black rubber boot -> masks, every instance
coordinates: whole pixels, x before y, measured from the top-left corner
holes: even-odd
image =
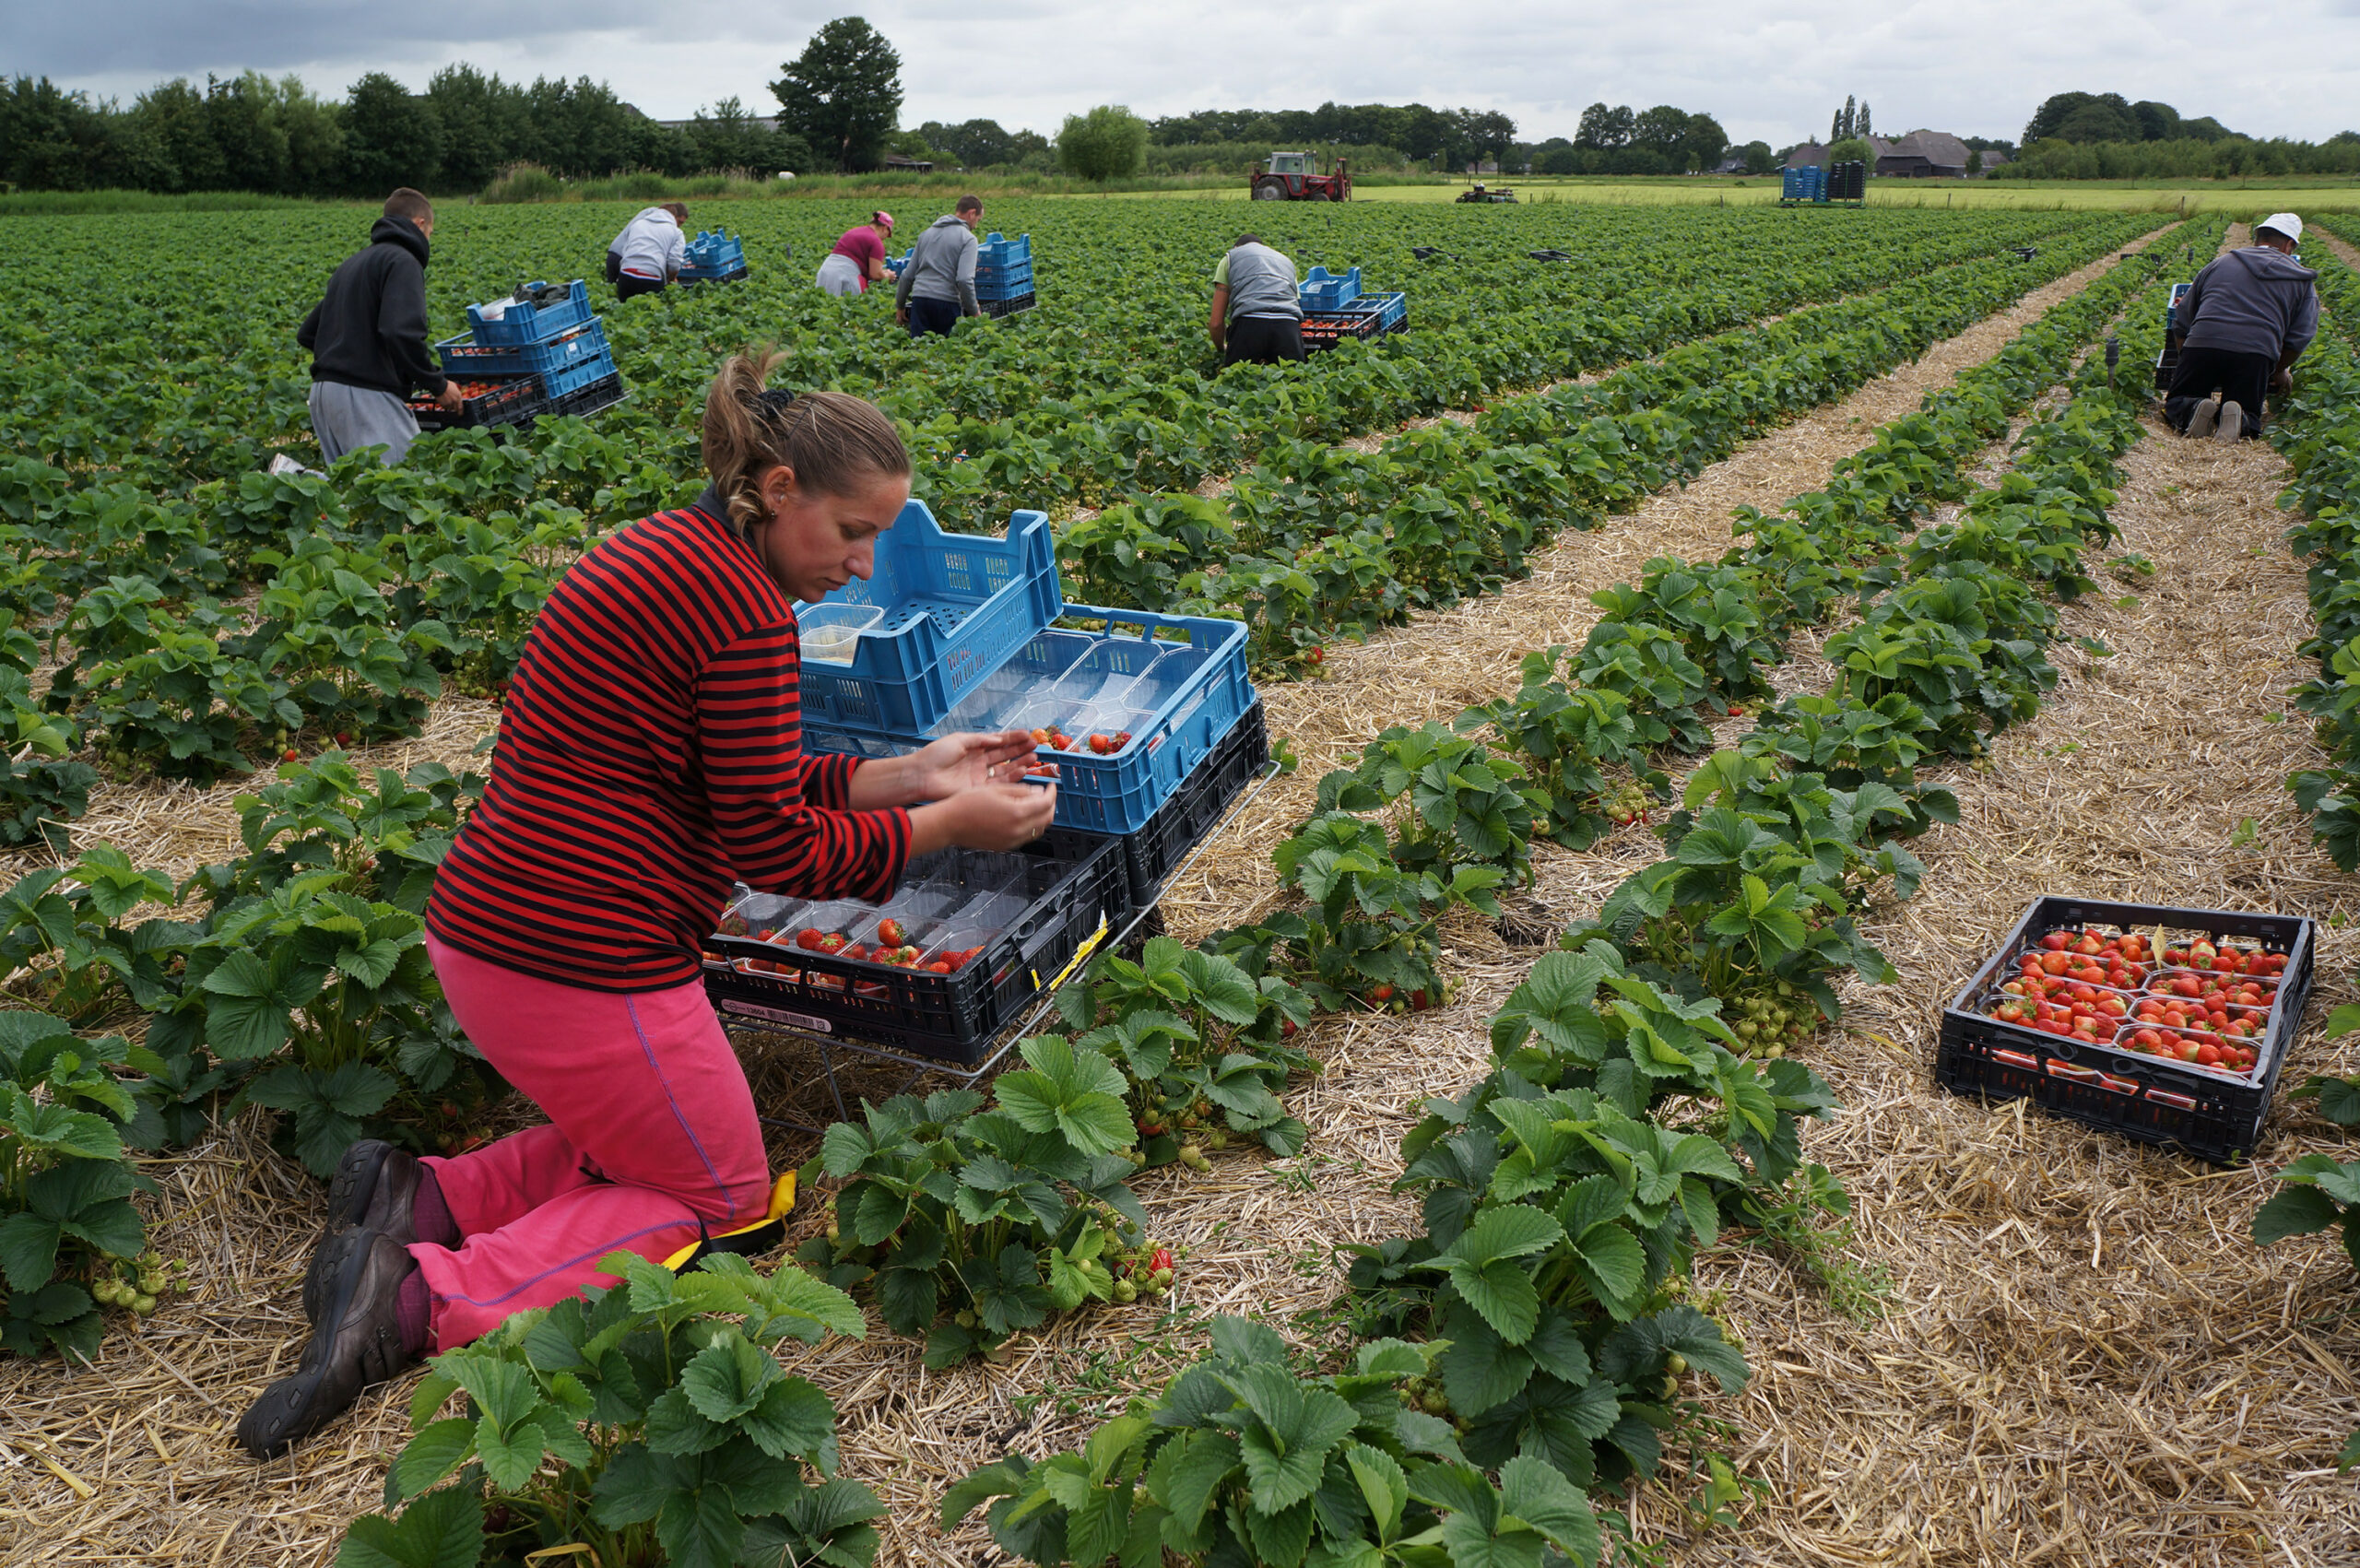
[[[389,1236],[362,1227],[333,1235],[315,1256],[313,1272],[321,1279],[324,1297],[320,1319],[299,1361],[298,1371],[271,1384],[240,1421],[237,1438],[243,1448],[258,1460],[274,1457],[350,1408],[364,1387],[397,1374],[413,1358],[404,1349],[397,1323],[400,1288],[417,1266],[403,1245]]]
[[[325,1226],[315,1246],[302,1292],[306,1319],[315,1326],[320,1323],[323,1302],[323,1258],[335,1236],[359,1226],[387,1235],[404,1247],[417,1240],[413,1213],[414,1197],[426,1170],[415,1157],[383,1139],[362,1139],[348,1148],[330,1181]]]

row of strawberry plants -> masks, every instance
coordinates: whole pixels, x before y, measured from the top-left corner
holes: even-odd
[[[2328,767],[2297,771],[2289,781],[2300,807],[2313,816],[2314,833],[2341,870],[2360,869],[2360,276],[2323,246],[2309,257],[2325,309],[2323,329],[2300,365],[2296,395],[2268,433],[2294,471],[2282,503],[2304,514],[2288,536],[2297,555],[2309,558],[2306,586],[2319,628],[2302,651],[2320,663],[2322,672],[2295,690],[2296,707],[2314,717]],[[2360,1162],[2319,1151],[2303,1156],[2277,1173],[2284,1187],[2257,1212],[2250,1230],[2258,1245],[2337,1228],[2349,1259],[2360,1268]],[[2360,1076],[2312,1075],[2295,1093],[2314,1101],[2322,1118],[2345,1128],[2360,1128]],[[2330,1041],[2360,1030],[2360,1008],[2346,1005],[2330,1015],[2326,1031]],[[2360,1431],[2352,1432],[2336,1459],[2340,1469],[2360,1467]]]
[[[17,841],[68,821],[96,779],[74,751],[86,741],[118,772],[136,767],[209,783],[245,771],[304,730],[344,743],[416,733],[430,700],[455,674],[464,690],[498,690],[567,550],[583,542],[582,515],[559,501],[530,501],[479,522],[456,506],[553,487],[564,498],[603,510],[620,500],[611,486],[583,495],[570,473],[600,464],[554,465],[480,442],[454,446],[448,466],[467,483],[453,497],[449,472],[377,470],[350,463],[328,484],[298,475],[209,481],[186,502],[163,502],[123,483],[77,489],[69,474],[27,458],[0,474],[0,509],[19,548],[6,605],[20,625],[49,618],[52,649],[73,655],[38,701],[30,680],[35,650],[30,633],[11,640],[9,695],[19,740],[0,799],[11,808],[0,830]],[[1314,648],[1338,626],[1362,631],[1518,571],[1525,551],[1587,505],[1627,501],[1710,455],[1694,437],[1703,412],[1718,412],[1726,447],[1744,427],[1725,409],[1699,410],[1700,391],[1755,349],[1752,334],[1714,352],[1618,377],[1599,393],[1575,454],[1446,425],[1364,461],[1295,442],[1277,473],[1263,470],[1241,488],[1233,509],[1254,521],[1242,539],[1231,529],[1229,570],[1215,575],[1221,597],[1186,607],[1247,615],[1264,628],[1264,654]],[[1131,539],[1111,547],[1136,560],[1174,546],[1203,549],[1196,526],[1210,504],[1181,497],[1151,504]],[[1642,406],[1684,403],[1654,450],[1634,454],[1613,427]],[[218,595],[258,581],[262,596],[253,617],[225,611]],[[1600,482],[1601,450],[1625,459],[1621,483]],[[1139,585],[1107,595],[1118,603],[1172,600]],[[646,465],[626,496],[655,505]],[[1809,340],[1802,325],[1771,329],[1782,344]],[[1816,380],[1798,380],[1795,397],[1816,400]],[[1550,417],[1575,420],[1584,409],[1552,405]],[[1885,360],[1872,356],[1850,373],[1866,373]],[[1125,585],[1081,579],[1095,593]],[[1585,475],[1577,499],[1565,476]]]
[[[1679,1276],[1727,1222],[1762,1214],[1761,1198],[1792,1180],[1834,1205],[1823,1171],[1804,1172],[1793,1118],[1827,1108],[1826,1089],[1797,1063],[1741,1061],[1761,1044],[1752,1015],[1732,1029],[1693,944],[1635,943],[1611,923],[1570,931],[1492,1022],[1497,1070],[1462,1101],[1440,1102],[1404,1143],[1404,1188],[1423,1194],[1426,1234],[1353,1251],[1362,1328],[1418,1335],[1365,1345],[1350,1373],[1304,1377],[1274,1334],[1239,1323],[1221,1326],[1205,1360],[1072,1452],[1035,1465],[1013,1456],[968,1479],[945,1502],[946,1525],[981,1504],[1002,1548],[1038,1562],[1151,1562],[1161,1550],[1255,1563],[1534,1561],[1548,1549],[1598,1562],[1608,1541],[1586,1491],[1654,1472],[1667,1442],[1705,1437],[1701,1406],[1678,1401],[1678,1378],[1694,1368],[1733,1392],[1747,1376],[1742,1355],[1717,1326],[1680,1301]],[[1899,794],[1877,784],[1841,793],[1766,756],[1723,752],[1697,771],[1682,812],[1665,831],[1677,856],[1624,887],[1735,882],[1735,900],[1694,929],[1752,940],[1760,968],[1822,992],[1827,967],[1882,961],[1844,920],[1864,899],[1862,845],[1911,822]],[[1518,869],[1533,821],[1546,821],[1552,792],[1522,788],[1516,765],[1433,727],[1387,733],[1355,770],[1322,782],[1324,842],[1306,832],[1280,850],[1280,867],[1314,866],[1312,927],[1367,912],[1382,858],[1411,865],[1433,889],[1446,873],[1479,872],[1469,902]],[[1989,441],[1993,399],[2005,413],[2051,383],[2143,273],[2092,293],[1954,396],[1892,431],[1864,459],[1915,446],[1917,484],[1884,494],[1894,523],[1955,489],[1957,463]],[[1715,589],[1704,573],[1667,561],[1649,586],[1717,620],[1702,640],[1724,696],[1758,690],[1760,654],[1726,635],[1742,568]],[[2087,441],[2053,438],[2041,427],[2019,476],[2082,501],[2043,543],[2078,547],[2109,472]],[[1517,735],[1549,721],[1634,746],[1626,695],[1576,683],[1528,692]],[[1658,712],[1691,706],[1715,681],[1677,634],[1652,627],[1606,645],[1651,644],[1690,672]],[[2109,452],[2136,437],[2126,405],[2093,383],[2059,423],[2082,430],[2110,414]],[[1978,576],[1979,556],[1945,528],[1917,540],[1918,571]],[[1843,587],[1877,592],[1857,534],[1831,560]],[[1740,1492],[1728,1462],[1705,1456],[1707,1515]],[[1389,843],[1359,815],[1388,802],[1414,794]],[[2019,713],[2013,700],[1986,711],[1994,728]],[[1611,611],[1646,590],[1601,595]],[[1807,935],[1828,915],[1834,946]]]
[[[1255,214],[1270,237],[1309,263],[1362,264],[1415,292],[1422,343],[1333,355],[1311,376],[1246,368],[1203,381],[1202,279],[1239,218],[1196,204],[995,204],[994,221],[1037,230],[1043,308],[953,348],[913,344],[878,311],[844,306],[810,289],[806,271],[764,251],[750,279],[726,289],[678,290],[608,314],[608,325],[634,402],[601,421],[658,454],[677,487],[694,468],[693,442],[682,443],[713,358],[751,339],[785,336],[795,382],[881,395],[918,435],[929,472],[942,460],[945,500],[1032,505],[1067,483],[1115,490],[1159,484],[1167,466],[1227,463],[1268,434],[1329,439],[1646,353],[1689,336],[1905,275],[1911,267],[2038,241],[2087,219],[2059,215],[1893,213],[1843,233],[1757,212],[1525,211],[1473,233],[1430,212],[1377,207]],[[252,469],[301,426],[301,361],[290,330],[353,234],[347,216],[258,221],[252,217],[67,220],[43,240],[44,290],[28,290],[0,320],[0,358],[21,370],[21,394],[0,418],[11,449],[176,496],[199,480]],[[596,255],[608,209],[527,212],[478,209],[446,213],[428,280],[436,336],[464,328],[461,303],[504,294],[520,277],[563,276],[562,254]],[[828,245],[824,203],[740,213],[752,244],[766,237]],[[1415,261],[1410,247],[1447,235],[1449,253]],[[1018,483],[1005,489],[989,476],[1018,454]],[[136,277],[124,277],[117,258],[134,245],[144,254]],[[1570,260],[1537,263],[1523,252],[1552,245]],[[238,292],[235,308],[212,308],[226,285]]]
[[[1253,627],[1253,653],[1265,664],[1295,662],[1336,634],[1357,636],[1522,574],[1527,555],[1564,526],[1587,526],[1667,483],[1685,480],[1766,426],[1838,395],[2150,225],[2125,219],[2106,229],[2081,230],[2037,264],[1972,263],[1899,285],[1875,299],[1872,314],[1849,302],[1818,306],[1775,324],[1689,345],[1599,382],[1502,404],[1469,425],[1447,422],[1395,440],[1375,455],[1299,446],[1271,468],[1251,470],[1220,501],[1181,494],[1142,498],[1066,525],[1059,541],[1061,571],[1093,601],[1237,618]]]

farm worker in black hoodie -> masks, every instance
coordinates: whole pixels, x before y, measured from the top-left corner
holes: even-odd
[[[2291,366],[2316,336],[2319,305],[2315,285],[2317,272],[2301,266],[2293,255],[2303,227],[2298,216],[2279,212],[2254,228],[2254,244],[2219,257],[2201,271],[2180,305],[2181,348],[2165,402],[2166,420],[2189,436],[2229,442],[2260,433],[2265,392],[2292,392]]]
[[[960,317],[983,314],[974,283],[981,250],[973,231],[982,219],[983,203],[979,197],[970,195],[960,197],[953,214],[940,217],[919,234],[897,283],[895,318],[914,337],[929,333],[949,336]]]
[[[431,393],[444,411],[456,413],[463,404],[457,386],[442,374],[430,352],[423,277],[434,220],[431,203],[423,194],[404,186],[388,196],[366,249],[339,265],[324,296],[298,329],[298,344],[313,354],[310,415],[324,457],[332,463],[352,450],[382,444],[386,465],[400,462],[420,430],[405,399],[414,386]]]

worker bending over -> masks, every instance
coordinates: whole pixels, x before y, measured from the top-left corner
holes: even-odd
[[[2220,256],[2200,272],[2180,305],[2179,359],[2165,397],[2166,421],[2189,436],[2231,442],[2260,432],[2266,391],[2283,395],[2292,391],[2291,366],[2316,335],[2319,306],[2315,283],[2318,274],[2299,265],[2294,254],[2303,224],[2293,213],[2278,213],[2255,228],[2254,244]]]
[[[883,282],[895,277],[887,261],[886,245],[896,224],[891,213],[879,209],[873,212],[870,219],[845,231],[821,264],[814,278],[819,288],[831,295],[844,297],[865,293],[873,282]]]
[[[1303,318],[1295,265],[1290,258],[1249,233],[1239,236],[1216,266],[1208,330],[1212,346],[1223,352],[1223,365],[1245,361],[1267,363],[1306,359],[1300,328]]]
[[[405,186],[388,195],[366,248],[338,265],[322,299],[298,328],[298,344],[313,354],[309,410],[323,455],[330,463],[363,446],[384,446],[385,464],[400,463],[420,429],[405,398],[414,386],[431,393],[443,411],[456,413],[463,405],[458,387],[442,373],[429,349],[423,278],[434,216],[427,196]]]
[[[617,287],[619,300],[628,300],[639,294],[658,291],[675,280],[687,261],[682,228],[689,215],[683,203],[670,202],[643,209],[629,222],[609,246],[606,266],[606,278]]]
[[[979,197],[969,194],[959,198],[953,214],[938,218],[917,236],[911,255],[897,281],[895,318],[914,337],[929,333],[949,336],[960,316],[981,316],[982,312],[974,283],[981,249],[974,231],[982,219],[983,203]]]

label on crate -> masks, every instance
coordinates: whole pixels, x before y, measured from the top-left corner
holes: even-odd
[[[721,1003],[722,1010],[803,1030],[832,1034],[833,1027],[831,1020],[749,1002],[733,997],[724,997]]]

